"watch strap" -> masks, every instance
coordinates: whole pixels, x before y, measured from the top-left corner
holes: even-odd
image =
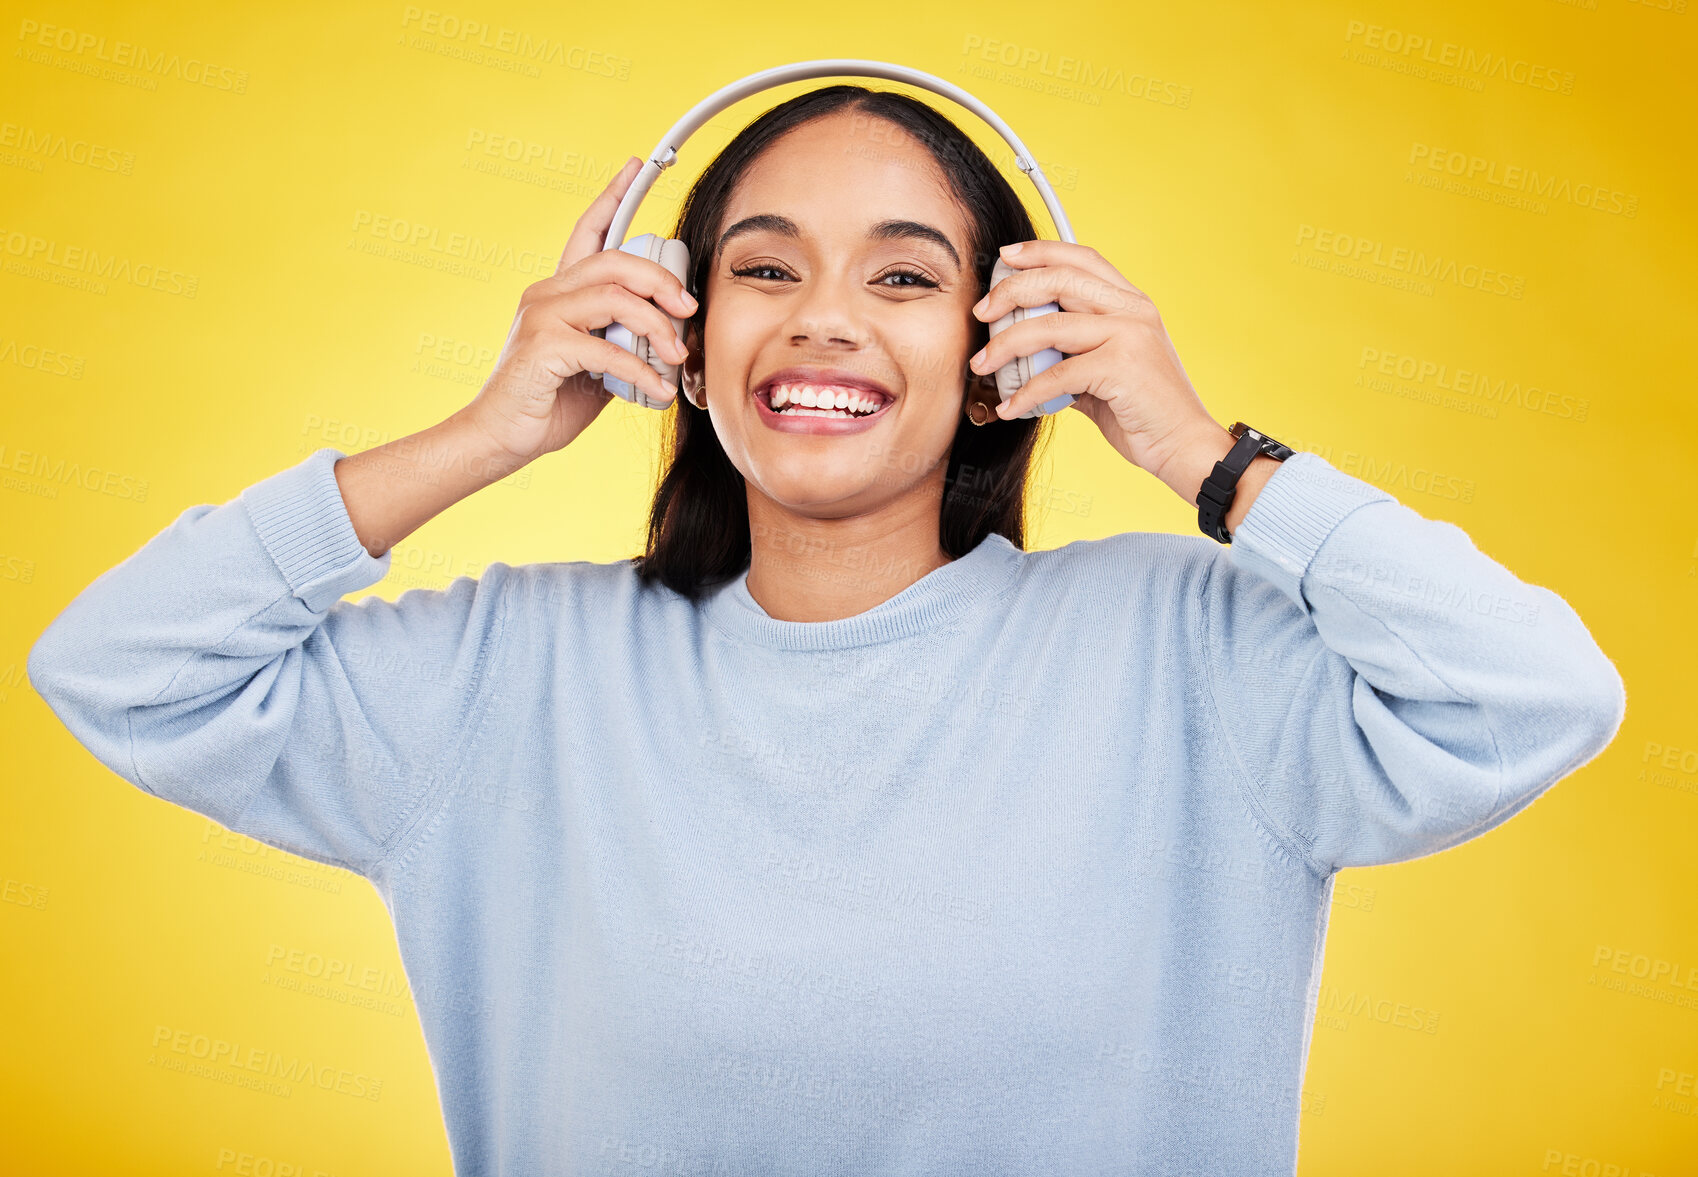
[[[1239,478],[1259,452],[1282,462],[1294,452],[1288,447],[1238,421],[1229,430],[1235,441],[1227,454],[1217,462],[1208,477],[1202,482],[1197,499],[1199,527],[1203,533],[1223,544],[1231,544],[1231,536],[1225,526],[1225,517],[1234,499]]]

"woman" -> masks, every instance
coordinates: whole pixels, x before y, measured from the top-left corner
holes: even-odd
[[[1302,1083],[1335,871],[1428,855],[1492,829],[1606,746],[1624,716],[1622,680],[1567,603],[1489,560],[1454,525],[1429,520],[1311,453],[1254,459],[1225,518],[1233,542],[1140,531],[1028,553],[1020,509],[1039,420],[1017,415],[1065,390],[1117,451],[1190,502],[1233,439],[1201,406],[1149,300],[1091,248],[1037,239],[1014,194],[960,130],[921,102],[835,85],[784,102],[747,127],[694,185],[674,234],[690,247],[700,305],[659,265],[599,247],[635,159],[579,219],[554,275],[527,288],[496,371],[472,403],[424,433],[353,456],[325,448],[220,506],[198,505],[75,599],[32,648],[29,678],[75,735],[125,780],[269,844],[364,874],[388,904],[432,1059],[457,1172],[1293,1172]],[[680,404],[643,558],[489,567],[442,590],[341,602],[384,577],[391,547],[452,502],[573,441],[605,405],[601,370],[667,394],[651,371],[592,333],[616,319],[668,345],[704,410]],[[1044,345],[1069,353],[983,428],[967,422],[968,399],[996,400],[988,372]],[[1014,326],[975,355],[999,314],[1056,299],[1063,311]],[[1013,241],[1016,276],[986,291],[996,244]],[[819,407],[824,385],[858,398],[841,416]],[[680,341],[661,312],[690,320]]]

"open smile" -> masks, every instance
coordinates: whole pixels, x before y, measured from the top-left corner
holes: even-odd
[[[881,384],[858,374],[819,369],[798,369],[776,372],[752,392],[762,422],[780,432],[818,434],[840,434],[861,432],[874,426],[896,400]]]

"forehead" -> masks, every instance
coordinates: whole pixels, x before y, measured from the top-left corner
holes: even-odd
[[[820,238],[860,238],[869,226],[886,219],[906,219],[932,224],[944,231],[965,258],[968,248],[969,223],[940,166],[927,148],[903,128],[880,118],[837,112],[798,127],[773,142],[748,166],[731,196],[720,230],[748,216],[771,212],[790,217],[809,236]]]

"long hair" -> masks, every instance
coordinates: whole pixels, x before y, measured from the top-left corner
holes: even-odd
[[[705,335],[708,277],[715,260],[713,250],[730,198],[747,168],[776,139],[805,123],[843,109],[898,125],[926,146],[943,171],[969,222],[969,245],[980,296],[987,292],[1000,245],[1037,238],[1032,222],[1012,188],[982,151],[952,122],[930,106],[900,93],[841,83],[804,93],[773,107],[745,127],[707,167],[687,193],[672,235],[688,248],[691,270],[687,284],[699,301],[692,321],[700,338]],[[641,580],[656,580],[692,599],[750,567],[751,540],[745,481],[722,448],[706,412],[684,405],[682,393],[665,412],[673,416],[670,437],[663,441],[662,466],[651,506],[645,555],[632,559]],[[994,531],[1024,549],[1026,483],[1031,462],[1047,418],[993,419],[983,427],[971,424],[963,413],[949,450],[939,524],[940,547],[952,558],[964,556]],[[975,323],[974,350],[988,341],[988,324]]]

